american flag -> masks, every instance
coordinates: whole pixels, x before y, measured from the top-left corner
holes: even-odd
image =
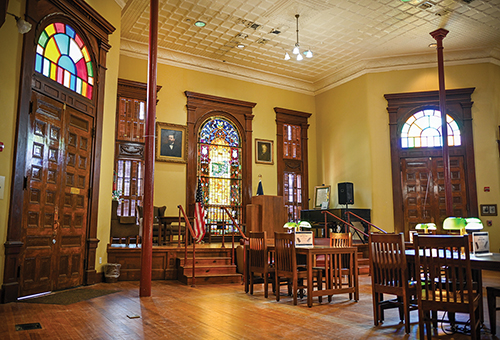
[[[194,229],[194,233],[193,237],[196,242],[200,242],[203,238],[205,234],[205,221],[204,219],[205,215],[203,203],[203,195],[201,186],[201,182],[198,178],[198,183],[196,195],[195,206],[195,214]]]

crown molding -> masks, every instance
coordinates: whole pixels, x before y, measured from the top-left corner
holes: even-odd
[[[435,53],[430,53],[414,55],[402,55],[385,58],[378,58],[361,60],[350,64],[335,72],[314,82],[310,82],[237,65],[225,62],[159,48],[158,53],[158,63],[202,72],[222,76],[309,95],[316,95],[322,93],[366,74],[393,71],[417,69],[437,67],[437,57]],[[490,49],[481,49],[454,51],[445,51],[444,54],[446,66],[464,65],[482,63],[491,63],[500,66],[500,47]],[[121,38],[120,54],[144,60],[148,60],[148,45]]]
[[[115,1],[120,7],[122,9],[125,7],[126,3],[126,1],[124,0],[115,0]]]
[[[158,63],[212,74],[250,82],[310,95],[314,95],[314,88],[312,82],[304,81],[270,73],[221,61],[215,61],[211,59],[173,51],[162,48],[158,48]],[[123,55],[147,60],[148,56],[148,45],[125,39],[121,39],[120,52]]]

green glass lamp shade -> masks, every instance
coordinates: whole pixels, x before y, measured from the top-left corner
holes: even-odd
[[[451,230],[458,231],[466,227],[467,223],[466,219],[461,217],[449,217],[444,220],[443,225],[443,229],[446,230]]]
[[[283,226],[283,228],[294,229],[292,228],[297,228],[297,223],[293,222],[286,222]]]
[[[465,227],[465,228],[467,232],[471,232],[481,230],[483,229],[483,225],[482,221],[478,218],[473,217],[471,218],[467,218],[465,219],[467,223]]]
[[[436,225],[433,223],[420,223],[415,226],[416,231],[417,230],[437,230]]]
[[[310,228],[312,227],[310,223],[307,221],[300,221],[299,226],[301,228]]]

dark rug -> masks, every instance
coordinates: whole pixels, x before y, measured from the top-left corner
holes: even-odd
[[[76,289],[69,290],[52,293],[48,295],[43,296],[29,299],[22,300],[21,302],[31,303],[46,304],[68,305],[71,304],[76,303],[98,297],[119,292],[120,290],[97,289],[87,288],[80,288]]]

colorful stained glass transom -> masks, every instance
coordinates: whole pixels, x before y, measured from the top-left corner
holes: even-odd
[[[442,136],[441,113],[439,110],[434,110],[430,109],[417,112],[406,121],[401,130],[401,144],[402,148],[440,147],[442,146]],[[461,146],[461,136],[458,124],[448,114],[446,117],[447,122],[448,146]]]
[[[200,130],[198,145],[198,176],[201,180],[203,193],[203,201],[207,212],[206,221],[208,225],[223,221],[228,223],[232,222],[227,215],[223,211],[222,207],[231,208],[232,212],[236,212],[234,216],[237,220],[241,210],[241,182],[242,178],[241,169],[241,144],[239,135],[237,130],[233,124],[227,120],[219,117],[215,117],[204,123]],[[212,233],[217,230],[215,228]]]
[[[94,82],[94,75],[93,66],[87,48],[79,35],[69,25],[61,23],[52,23],[45,28],[40,35],[36,49],[35,66],[35,71],[53,80],[87,98],[92,99]]]

